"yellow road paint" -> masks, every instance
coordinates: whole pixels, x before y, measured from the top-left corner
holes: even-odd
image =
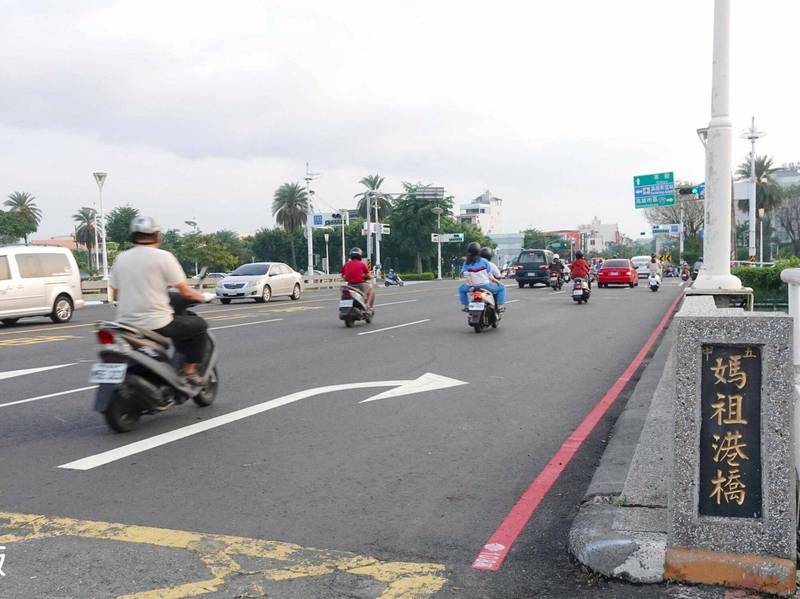
[[[252,576],[253,588],[263,590],[262,581],[278,582],[343,573],[370,578],[386,585],[377,599],[418,599],[437,593],[447,582],[444,565],[431,563],[390,562],[342,551],[316,549],[278,541],[141,526],[30,514],[0,512],[0,545],[8,546],[19,543],[66,536],[101,541],[115,541],[187,551],[206,566],[210,576],[201,580],[124,595],[119,599],[181,599],[225,590],[228,584]],[[270,561],[270,565],[262,569],[244,571],[236,556]],[[327,581],[320,581],[322,590]]]
[[[6,347],[30,345],[53,342],[63,341],[73,339],[80,339],[80,336],[70,335],[62,335],[58,336],[23,337],[10,339],[4,339],[0,340],[0,347]]]

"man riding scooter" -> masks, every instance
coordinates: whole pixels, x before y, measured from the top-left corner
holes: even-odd
[[[571,279],[585,279],[591,290],[591,278],[589,277],[590,267],[583,257],[583,254],[580,250],[575,252],[575,260],[571,263],[570,267]]]
[[[361,248],[355,247],[350,250],[350,259],[341,267],[341,274],[347,284],[359,290],[366,298],[368,308],[372,311],[374,302],[374,290],[371,284],[372,277],[369,267],[362,260],[363,254]]]
[[[480,256],[481,248],[477,242],[471,242],[468,246],[466,259],[461,271],[464,282],[459,288],[459,295],[462,311],[466,312],[468,303],[467,292],[470,287],[487,289],[497,297],[497,312],[504,312],[505,294],[506,290],[493,275],[492,263]]]
[[[391,268],[386,275],[385,281],[387,286],[394,285],[402,286],[404,282],[400,276]]]

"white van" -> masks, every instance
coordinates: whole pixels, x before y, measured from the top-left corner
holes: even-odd
[[[0,322],[7,326],[14,324],[22,317],[49,316],[55,323],[63,323],[71,320],[74,310],[84,306],[80,283],[80,272],[71,251],[65,248],[45,246],[0,246]]]
[[[645,278],[649,277],[649,264],[651,260],[651,255],[644,255],[640,256],[635,256],[630,259],[637,271],[638,278]]]

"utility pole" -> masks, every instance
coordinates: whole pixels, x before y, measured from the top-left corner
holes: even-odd
[[[683,261],[684,247],[684,219],[683,200],[679,199],[679,228],[680,226],[679,235],[679,260],[678,264],[680,265]]]
[[[371,207],[371,191],[366,192],[366,237],[367,235],[366,252],[367,260],[370,261],[372,256],[371,231],[370,215]]]
[[[751,144],[750,163],[750,190],[749,195],[749,231],[748,256],[752,259],[756,254],[756,229],[757,195],[756,161],[755,144],[756,140],[767,134],[755,128],[755,124],[754,117],[751,117],[751,127],[740,135],[742,138],[750,140]]]
[[[102,258],[102,266],[103,280],[107,282],[109,278],[108,274],[107,243],[105,216],[103,204],[102,193],[104,182],[108,174],[104,172],[95,172],[93,175],[97,183],[99,191],[100,220],[101,228]]]
[[[443,213],[443,209],[437,206],[431,209],[433,213],[437,215],[437,232],[439,236],[437,240],[437,279],[440,280],[442,279],[442,269],[441,246],[441,214]]]
[[[381,227],[379,220],[379,202],[374,198],[375,230],[375,236],[376,258],[375,265],[377,266],[381,265],[381,261],[380,244],[382,232]]]
[[[306,225],[307,241],[307,261],[308,259],[307,275],[312,277],[314,268],[313,251],[313,212],[312,193],[310,187],[310,183],[315,177],[319,176],[319,173],[312,173],[309,169],[309,163],[306,161],[306,173],[305,177],[306,185],[307,204],[308,208]]]
[[[349,211],[346,209],[340,209],[341,215],[342,237],[342,267],[346,261],[346,225],[349,224]]]
[[[715,0],[711,106],[711,119],[707,130],[706,153],[706,174],[704,252],[704,264],[694,285],[695,292],[738,291],[742,288],[741,281],[730,272],[731,197],[732,129],[730,111],[730,0]]]

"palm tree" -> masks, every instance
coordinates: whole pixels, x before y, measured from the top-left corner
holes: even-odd
[[[91,257],[95,236],[95,224],[96,212],[93,208],[82,207],[77,213],[72,216],[73,220],[77,222],[75,234],[76,243],[83,244],[86,248],[89,255],[89,261],[91,264]]]
[[[354,198],[360,198],[357,207],[358,211],[362,216],[366,217],[367,196],[372,192],[372,197],[371,205],[372,211],[369,217],[374,218],[374,213],[375,205],[373,202],[377,203],[378,209],[378,220],[384,222],[391,211],[391,203],[389,197],[380,192],[380,187],[384,181],[384,177],[377,174],[364,177],[358,182],[367,188],[366,190],[355,195]]]
[[[284,183],[275,191],[272,206],[272,212],[278,224],[291,234],[301,229],[306,223],[309,204],[306,191],[298,182],[293,183]],[[293,268],[297,269],[296,262],[296,255],[294,241],[294,235],[290,235],[290,243]]]
[[[41,211],[34,202],[35,198],[29,192],[13,192],[5,202],[5,206],[9,207],[11,212],[17,213],[23,217],[30,224],[33,231],[38,230],[38,225],[41,219]],[[26,246],[28,242],[28,234],[23,235]]]
[[[774,181],[773,174],[779,169],[773,166],[773,158],[765,155],[766,156],[756,156],[755,166],[756,178],[756,208],[764,208],[767,213],[771,212],[778,208],[782,201],[779,185]],[[751,167],[749,156],[748,159],[741,163],[737,168],[735,174],[738,180],[750,179]],[[743,211],[748,211],[748,200],[739,200],[739,209]]]

